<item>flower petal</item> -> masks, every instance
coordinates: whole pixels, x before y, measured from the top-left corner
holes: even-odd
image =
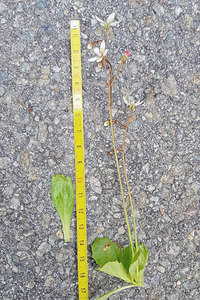
[[[100,57],[95,60],[98,62],[102,61],[103,57],[103,56]]]
[[[98,21],[104,26],[105,26],[105,22],[96,16],[95,17],[97,20]]]
[[[114,20],[115,16],[115,12],[114,12],[110,15],[109,16],[107,19],[106,23],[107,23],[111,24]]]
[[[113,22],[109,25],[112,26],[117,26],[120,22],[121,21],[116,21],[114,22]]]
[[[101,52],[105,50],[105,42],[104,40],[101,42],[100,49]]]
[[[134,100],[135,99],[131,96],[127,94],[123,96],[124,103],[128,106],[132,105],[131,104]]]
[[[103,56],[106,56],[108,51],[107,49],[103,51]]]
[[[97,57],[94,57],[87,60],[90,62],[92,62],[97,61]]]
[[[96,55],[98,55],[98,54],[100,51],[98,47],[96,47],[93,49]]]
[[[135,106],[138,106],[144,103],[144,101],[140,101],[140,99],[136,104],[135,102]]]

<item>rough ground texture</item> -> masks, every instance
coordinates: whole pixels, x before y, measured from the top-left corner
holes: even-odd
[[[133,97],[136,101],[144,101],[135,111],[136,120],[129,127],[126,145],[126,159],[131,188],[135,199],[138,239],[149,249],[149,259],[145,274],[145,287],[126,290],[109,299],[148,299],[155,300],[199,299],[199,255],[200,251],[198,215],[200,158],[199,153],[199,106],[200,84],[199,56],[200,14],[197,0],[177,0],[172,1],[158,0],[100,1],[38,0],[2,0],[0,4],[1,24],[1,67],[0,71],[1,143],[0,173],[1,195],[1,281],[0,298],[4,300],[20,299],[45,300],[78,299],[76,251],[76,217],[73,213],[70,243],[64,244],[60,220],[53,206],[50,194],[51,176],[61,172],[75,180],[74,159],[73,120],[71,86],[69,20],[75,18],[81,19],[82,63],[87,208],[89,298],[94,299],[106,292],[125,284],[119,280],[97,271],[91,255],[90,245],[96,237],[106,236],[125,245],[129,244],[114,159],[109,153],[112,146],[110,129],[103,125],[108,116],[107,89],[104,72],[97,72],[95,64],[86,61],[93,53],[87,50],[87,42],[102,38],[103,29],[93,17],[96,15],[104,19],[116,8],[116,20],[121,21],[119,27],[112,27],[109,36],[108,56],[116,69],[120,57],[127,48],[131,51],[131,58],[115,82],[113,112],[114,118],[126,122],[128,109],[123,99]],[[115,130],[117,140],[120,147],[123,131],[116,124]]]

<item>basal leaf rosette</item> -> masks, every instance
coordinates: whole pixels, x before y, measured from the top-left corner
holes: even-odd
[[[100,267],[99,266],[98,270],[110,275],[117,277],[123,280],[128,283],[130,283],[135,286],[143,286],[143,279],[144,271],[148,257],[148,251],[144,245],[140,243],[137,246],[137,251],[135,246],[133,249],[133,252],[130,245],[126,247],[122,251],[121,247],[119,247],[117,243],[111,241],[106,237],[102,238],[97,238],[92,245],[92,256]]]

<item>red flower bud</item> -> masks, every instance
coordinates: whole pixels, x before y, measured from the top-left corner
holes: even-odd
[[[129,58],[131,54],[128,50],[123,54],[128,58]]]
[[[127,60],[127,58],[131,57],[130,56],[130,52],[127,50],[120,59],[122,63],[124,63],[125,64]]]

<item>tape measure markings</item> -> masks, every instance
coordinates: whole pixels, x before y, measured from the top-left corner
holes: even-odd
[[[82,92],[81,64],[80,34],[80,24],[79,20],[71,20],[70,28],[71,38],[71,56],[72,78],[73,111],[74,117],[74,133],[75,155],[76,188],[76,201],[77,223],[77,245],[78,267],[79,298],[79,300],[88,300],[88,285],[87,262],[87,239],[86,216],[86,209],[85,186],[85,178],[84,155],[84,147],[83,124]]]

